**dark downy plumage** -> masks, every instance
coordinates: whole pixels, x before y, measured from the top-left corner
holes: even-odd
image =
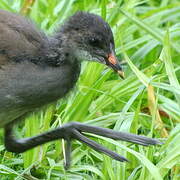
[[[56,129],[39,135],[34,137],[17,140],[14,138],[12,129],[14,122],[25,118],[27,114],[42,106],[53,102],[63,97],[75,84],[78,78],[80,71],[80,64],[82,60],[95,61],[105,64],[123,76],[120,66],[115,55],[115,51],[113,35],[109,25],[98,16],[90,13],[80,12],[69,18],[60,29],[56,32],[54,36],[48,37],[34,26],[31,21],[19,15],[2,10],[0,10],[0,127],[5,129],[5,145],[7,150],[18,153],[23,152],[36,146],[54,140],[62,138],[67,141],[66,152],[66,162],[65,167],[68,168],[70,164],[70,154],[71,140],[76,139],[98,151],[104,153],[117,160],[122,161],[127,161],[127,159],[103,147],[95,142],[84,136],[82,132],[87,132],[119,140],[127,141],[146,146],[149,145],[162,144],[157,140],[132,134],[119,132],[108,129],[86,125],[81,123],[74,122],[66,124]]]

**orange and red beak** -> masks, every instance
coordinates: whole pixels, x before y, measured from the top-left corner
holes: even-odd
[[[113,53],[113,49],[109,55],[108,53],[108,57],[106,61],[107,66],[111,67],[114,71],[118,73],[121,78],[124,79],[125,77],[124,76],[124,72],[123,72],[121,67],[116,57],[114,51]]]

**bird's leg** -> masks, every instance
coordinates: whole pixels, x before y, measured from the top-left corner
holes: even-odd
[[[16,140],[13,136],[12,129],[12,125],[10,124],[5,127],[5,145],[7,149],[8,150],[12,152],[20,153],[47,142],[63,138],[67,141],[66,147],[65,162],[65,166],[69,168],[70,162],[71,144],[71,140],[74,139],[78,140],[83,143],[89,146],[95,150],[103,153],[119,161],[127,161],[127,159],[112,151],[107,149],[104,147],[93,141],[85,136],[82,132],[86,132],[118,140],[121,140],[130,142],[146,146],[150,145],[163,144],[158,140],[154,139],[136,135],[128,133],[120,132],[105,128],[95,127],[97,126],[92,126],[76,122],[72,122],[64,125],[55,129],[41,134],[33,137]]]

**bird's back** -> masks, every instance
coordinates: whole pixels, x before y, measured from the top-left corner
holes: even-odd
[[[36,56],[39,52],[39,50],[45,43],[46,45],[45,41],[47,41],[47,37],[41,32],[37,30],[35,26],[31,23],[31,21],[17,14],[8,12],[3,10],[0,10],[0,66],[7,63],[12,60],[18,60],[22,57],[27,56]]]

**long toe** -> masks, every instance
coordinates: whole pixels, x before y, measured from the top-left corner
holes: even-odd
[[[128,163],[128,160],[124,157],[104,147],[90,139],[85,136],[78,131],[76,130],[74,130],[74,138],[89,146],[95,150],[103,153],[109,156],[114,159],[122,162],[127,161]]]

